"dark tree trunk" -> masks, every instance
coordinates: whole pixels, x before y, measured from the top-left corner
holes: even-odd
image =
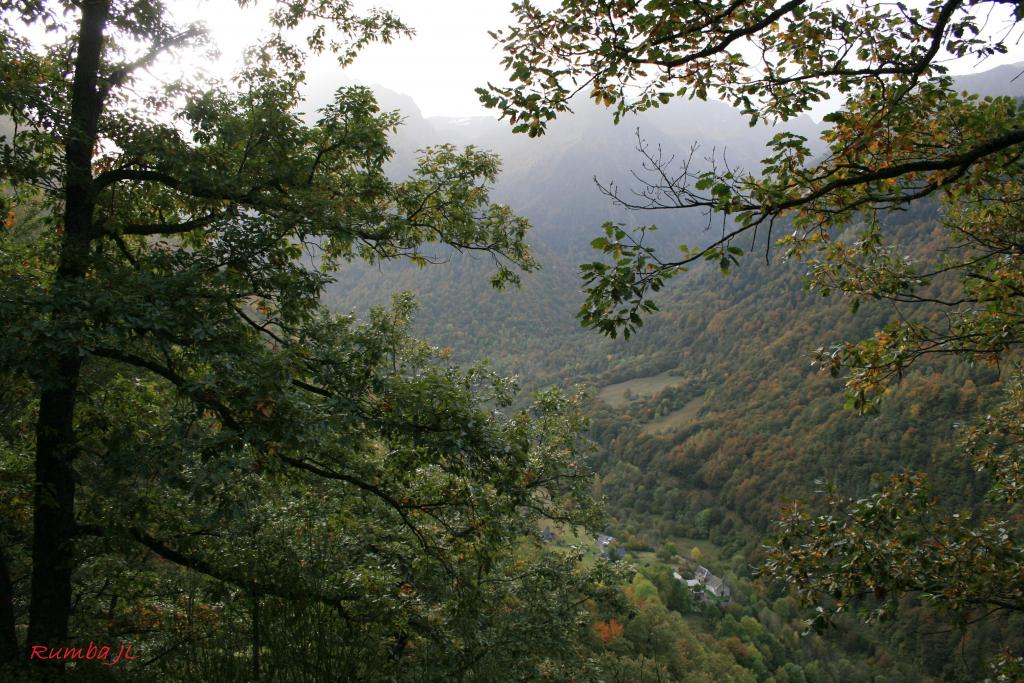
[[[261,629],[260,598],[256,596],[252,596],[252,680],[256,683],[261,680]]]
[[[16,633],[16,623],[14,611],[14,601],[13,586],[10,575],[6,550],[0,546],[0,667],[13,664],[18,660],[19,651]]]
[[[36,428],[36,444],[31,594],[27,647],[42,645],[53,647],[66,646],[72,594],[72,572],[74,567],[75,489],[73,466],[75,451],[74,417],[77,388],[82,362],[78,345],[70,344],[52,360],[57,380],[42,388]],[[56,279],[58,284],[74,284],[83,281],[90,242],[95,201],[91,167],[102,104],[98,78],[104,31],[109,11],[109,0],[83,1],[72,89],[70,118],[65,145],[65,189],[64,234]],[[43,666],[61,668],[62,661],[39,663]],[[51,321],[58,329],[62,323],[56,313]]]
[[[63,357],[58,360],[58,373],[63,386],[42,391],[37,427],[36,478],[35,483],[30,616],[27,645],[66,646],[72,589],[75,484],[73,477],[74,438],[73,421],[76,388],[80,365],[79,359]]]

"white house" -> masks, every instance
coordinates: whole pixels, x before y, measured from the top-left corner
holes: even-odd
[[[711,573],[706,567],[699,565],[692,579],[684,579],[678,570],[674,571],[673,575],[677,580],[684,581],[693,592],[701,595],[706,599],[707,594],[720,599],[727,599],[730,595],[730,590],[727,584],[720,578]]]

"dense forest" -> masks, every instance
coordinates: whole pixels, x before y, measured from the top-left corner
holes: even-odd
[[[520,2],[496,39],[507,70],[477,92],[502,118],[424,118],[409,97],[380,88],[303,89],[309,63],[332,54],[344,68],[370,43],[399,41],[413,32],[395,13],[339,0],[239,4],[266,15],[266,29],[235,74],[151,78],[150,66],[204,46],[204,27],[175,21],[169,2],[0,2],[0,200],[5,218],[0,238],[0,436],[0,679],[114,681],[741,681],[778,683],[1024,680],[1023,389],[1019,364],[1024,278],[1020,173],[1022,66],[948,78],[946,64],[1005,52],[1023,11],[1016,3],[993,34],[983,20],[997,3],[664,2],[564,0],[545,10]],[[807,114],[828,96],[844,102],[819,124]]]
[[[664,580],[668,569],[692,565],[691,550],[733,586],[733,604],[708,610],[697,604],[681,610],[698,633],[714,637],[723,618],[757,622],[759,628],[737,638],[766,657],[760,681],[784,667],[796,681],[795,666],[808,669],[807,680],[976,680],[984,664],[1006,641],[991,635],[1014,633],[1020,626],[997,621],[962,631],[909,603],[900,621],[866,628],[851,619],[821,636],[806,633],[808,614],[781,590],[756,578],[764,556],[762,545],[785,501],[818,496],[829,482],[848,495],[866,495],[876,489],[876,474],[929,471],[942,498],[977,504],[983,500],[988,483],[960,453],[956,427],[997,398],[1002,382],[998,366],[942,360],[914,369],[871,416],[844,409],[844,382],[813,364],[813,352],[838,340],[863,338],[892,319],[892,307],[866,304],[853,314],[849,302],[806,291],[804,266],[780,257],[748,259],[726,277],[713,263],[698,267],[666,289],[657,314],[630,340],[607,340],[566,323],[583,300],[572,261],[582,259],[590,233],[560,228],[564,202],[547,214],[538,202],[531,212],[535,250],[544,267],[513,291],[481,294],[475,284],[484,276],[484,261],[456,255],[445,269],[423,269],[397,264],[381,270],[358,268],[340,272],[327,300],[339,310],[364,310],[403,290],[416,291],[421,304],[414,326],[421,335],[466,361],[487,358],[500,371],[517,373],[525,387],[584,385],[589,393],[590,436],[597,445],[595,491],[606,498],[612,519],[607,531],[618,538],[643,576],[662,576],[660,605],[669,605],[677,582]],[[925,256],[940,248],[939,207],[926,201],[885,219],[909,255]],[[495,192],[517,206],[543,193],[548,181],[541,173],[530,186],[498,181]],[[1000,69],[958,81],[959,87],[983,91],[997,78],[1011,89],[1015,69]],[[635,129],[603,130],[601,119],[583,114],[580,134],[591,137],[590,125],[627,145],[636,141]],[[586,216],[602,198],[585,171],[566,179],[592,188],[573,214]],[[475,137],[500,145],[501,131],[495,123],[481,120]],[[709,239],[697,216],[676,230],[694,240]],[[699,116],[701,105],[680,103],[680,119]],[[664,561],[655,553],[669,543],[678,556]],[[384,91],[410,118],[419,112]],[[716,103],[707,103],[717,120],[730,122]],[[670,636],[682,643],[695,637],[688,630]],[[552,162],[542,153],[529,162],[544,167]],[[508,175],[525,177],[523,168],[507,168]],[[612,167],[590,148],[598,166]],[[766,136],[753,130],[750,145]]]

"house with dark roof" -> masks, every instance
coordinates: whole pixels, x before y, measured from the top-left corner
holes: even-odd
[[[677,569],[673,574],[677,580],[684,581],[691,590],[703,600],[707,600],[709,595],[720,600],[728,600],[731,593],[730,589],[723,579],[714,575],[706,567],[699,565],[692,579],[684,579]]]
[[[704,584],[705,591],[715,597],[721,599],[728,599],[730,595],[730,590],[727,584],[719,577],[712,575],[710,575],[706,580]]]

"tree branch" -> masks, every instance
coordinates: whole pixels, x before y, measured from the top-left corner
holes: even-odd
[[[94,189],[98,192],[117,182],[123,181],[156,182],[176,190],[181,189],[183,182],[167,173],[151,170],[122,168],[103,172],[94,178]]]
[[[113,229],[123,235],[145,236],[156,235],[173,235],[186,233],[209,225],[230,216],[230,210],[218,213],[212,213],[206,216],[175,223],[133,224],[116,227]]]
[[[180,566],[242,589],[252,596],[276,597],[291,601],[307,601],[311,599],[337,609],[343,602],[363,599],[364,595],[337,593],[314,595],[306,587],[262,581],[242,573],[218,566],[201,557],[189,555],[173,548],[150,534],[138,528],[132,527],[124,529],[108,529],[96,524],[80,524],[75,528],[79,536],[110,537],[127,537],[141,544],[160,557]]]

